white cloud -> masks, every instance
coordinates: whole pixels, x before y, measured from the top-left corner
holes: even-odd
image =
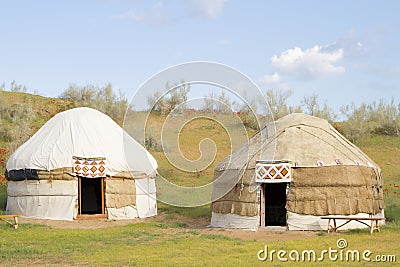
[[[221,14],[227,0],[193,0],[192,2],[191,0],[191,5],[199,12],[203,15],[207,17],[207,18],[214,19],[216,18]]]
[[[317,45],[308,49],[304,49],[297,47],[283,51],[281,54],[271,56],[271,66],[269,72],[258,79],[258,82],[281,89],[288,89],[289,85],[288,82],[296,80],[304,81],[317,79],[333,75],[339,75],[345,72],[344,62],[345,48],[355,46],[364,49],[364,45],[358,41],[351,46],[348,41],[345,47],[339,45],[344,43],[343,38],[340,42],[336,42],[332,44],[323,46]]]
[[[281,82],[281,80],[280,75],[276,72],[275,71],[272,75],[266,74],[263,76],[259,78],[259,81],[266,84],[277,84]]]
[[[317,45],[304,51],[298,47],[284,51],[279,55],[274,55],[271,59],[272,65],[275,71],[284,75],[293,76],[299,79],[304,79],[308,80],[322,77],[337,74],[341,74],[345,72],[345,67],[333,65],[343,58],[343,49],[338,49],[331,51],[327,50],[328,46],[319,46]]]
[[[165,1],[161,0],[157,2],[152,6],[143,8],[131,8],[126,12],[116,16],[116,17],[120,19],[131,20],[145,23],[150,24],[155,26],[164,24],[170,21],[172,18],[169,11]]]
[[[258,81],[262,83],[274,87],[272,88],[285,89],[285,90],[289,89],[289,87],[287,83],[283,82],[281,76],[276,72],[272,73],[274,74],[266,74],[259,78]]]

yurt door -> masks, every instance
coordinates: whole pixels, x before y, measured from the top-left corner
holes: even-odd
[[[260,186],[260,227],[277,226],[287,226],[286,216],[287,218],[286,203],[286,198],[291,180],[291,170],[292,162],[287,160],[265,160],[256,162],[256,182],[258,182]]]
[[[104,214],[104,178],[85,178],[79,177],[79,214]]]
[[[288,183],[266,183],[262,185],[261,202],[261,218],[262,226],[286,226],[287,222],[286,221],[286,195]]]
[[[89,158],[83,157],[73,156],[74,163],[73,165],[74,171],[78,179],[79,208],[78,215],[87,214],[105,214],[104,191],[105,182],[104,181],[106,174],[106,158],[104,157]]]

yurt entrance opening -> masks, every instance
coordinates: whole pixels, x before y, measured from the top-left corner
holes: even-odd
[[[262,160],[256,162],[256,182],[258,182],[260,186],[260,226],[262,227],[277,226],[286,228],[287,224],[287,212],[286,207],[287,195],[289,191],[289,187],[291,180],[291,171],[292,161],[286,160]]]
[[[78,182],[79,190],[79,214],[105,214],[104,195],[104,178],[91,178],[79,177],[79,184]]]
[[[261,226],[267,227],[268,226],[281,226],[285,227],[287,225],[286,218],[286,195],[288,183],[265,183],[261,185],[261,217]]]
[[[78,198],[79,204],[78,215],[105,215],[105,189],[106,165],[107,161],[105,157],[95,157],[91,158],[85,157],[80,157],[74,156],[74,171],[78,178]]]

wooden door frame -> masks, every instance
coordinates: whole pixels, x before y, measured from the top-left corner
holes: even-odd
[[[104,193],[105,178],[103,177],[99,178],[101,179],[101,190],[102,206],[101,211],[102,213],[100,214],[105,214],[105,191]]]
[[[260,187],[260,221],[260,227],[266,227],[265,223],[265,183],[262,183]]]
[[[105,214],[105,192],[104,188],[105,182],[105,177],[95,178],[88,178],[78,177],[78,191],[79,199],[78,197],[79,206],[78,215],[82,215],[82,207],[81,209],[82,203],[82,194],[81,196],[82,190],[82,182],[81,184],[82,179],[101,179],[100,184],[101,182],[101,203],[102,201],[101,208],[101,214]]]

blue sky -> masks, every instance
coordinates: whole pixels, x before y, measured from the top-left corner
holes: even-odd
[[[178,0],[142,1],[138,0],[32,1],[0,1],[0,82],[8,84],[12,81],[26,85],[30,92],[36,91],[45,96],[57,96],[73,82],[79,85],[92,84],[101,86],[110,83],[130,97],[146,79],[169,66],[191,61],[212,61],[232,66],[247,75],[262,89],[292,90],[291,104],[299,104],[304,95],[317,94],[321,100],[325,100],[338,111],[340,106],[351,103],[370,102],[379,98],[400,100],[400,1],[286,1]]]

